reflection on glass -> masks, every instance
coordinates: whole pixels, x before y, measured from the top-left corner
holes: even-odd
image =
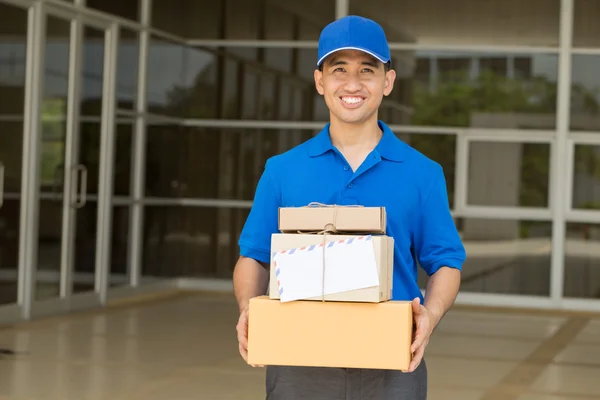
[[[573,46],[576,47],[591,48],[600,46],[600,31],[599,26],[597,23],[597,16],[600,12],[600,4],[595,0],[576,0],[573,2],[574,8],[573,35]]]
[[[74,252],[74,279],[73,293],[90,292],[94,290],[96,247],[97,211],[98,202],[93,199],[87,202],[85,206],[77,211],[77,225]],[[109,261],[110,269],[110,277],[109,286],[121,286],[129,284],[129,273],[127,264],[128,226],[129,206],[114,206],[112,217],[111,252]]]
[[[27,14],[26,10],[0,3],[0,115],[23,115],[24,108],[26,60],[27,40]]]
[[[239,253],[237,241],[250,209],[237,209],[171,206],[167,207],[157,206],[146,206],[145,211],[142,272],[143,277],[206,277],[231,278],[233,269]]]
[[[80,136],[79,140],[80,148],[79,156],[80,156],[79,162],[87,168],[87,187],[88,199],[94,199],[98,192],[98,188],[100,164],[100,133],[101,127],[100,123],[90,122],[85,122],[80,124]],[[116,124],[115,138],[114,195],[119,196],[125,196],[129,194],[130,190],[131,158],[131,146],[133,125],[133,121],[127,122]]]
[[[597,73],[600,67],[600,56],[594,55],[573,55],[572,60],[571,107],[570,124],[571,130],[578,131],[596,131],[600,130],[600,79]]]
[[[183,127],[163,125],[161,126],[148,126],[146,166],[146,196],[153,197],[217,198],[226,199],[237,199],[252,200],[258,180],[263,171],[267,158],[287,150],[313,136],[313,130],[234,129],[218,129]]]
[[[550,144],[542,143],[483,142],[471,141],[469,145],[468,187],[467,200],[468,205],[518,207],[548,207],[549,190]]]
[[[559,46],[559,26],[560,0],[529,0],[525,2],[517,0],[474,2],[467,0],[454,0],[450,2],[443,0],[402,0],[391,2],[384,0],[349,0],[349,13],[374,19],[382,24],[390,41],[425,44],[500,45]]]
[[[600,145],[575,145],[573,176],[572,208],[577,209],[600,209]]]
[[[47,32],[45,56],[45,68],[42,107],[41,156],[38,244],[38,271],[36,278],[35,300],[39,300],[59,296],[60,290],[61,244],[63,239],[62,234],[62,203],[65,151],[68,86],[70,25],[68,21],[49,16],[47,20]]]
[[[380,117],[390,124],[426,126],[473,127],[515,129],[556,129],[556,107],[557,56],[553,55],[435,51],[394,51],[392,65],[398,75],[393,90],[383,101],[380,110]],[[313,77],[317,58],[316,49],[266,49],[230,48],[223,50],[190,49],[156,39],[151,48],[150,74],[149,95],[151,107],[156,113],[194,118],[214,118],[325,121],[329,120],[329,112],[322,97],[316,91]]]
[[[335,19],[335,1],[306,0],[302,2],[284,1],[286,2],[251,0],[172,0],[168,2],[162,1],[152,1],[152,26],[161,30],[176,34],[188,39],[230,39],[291,40],[295,39],[304,40],[318,40],[320,30],[328,23]]]
[[[82,77],[81,85],[82,85],[81,97],[82,95],[81,112],[81,116],[91,116],[100,117],[102,112],[102,97],[104,77],[104,70],[105,32],[94,28],[86,27],[84,29],[83,54]]]
[[[2,183],[0,190],[0,305],[16,303],[18,299],[18,269],[19,259],[20,209],[21,203],[20,199],[23,143],[25,82],[27,43],[27,10],[0,3],[0,179]],[[11,116],[10,120],[3,119],[7,116]]]
[[[85,5],[90,8],[96,9],[104,12],[134,21],[138,20],[139,10],[139,1],[137,0],[116,1],[96,0],[86,0]]]
[[[468,255],[464,264],[460,291],[465,292],[549,296],[550,288],[550,267],[552,226],[551,222],[460,218],[456,222]],[[421,269],[419,275],[419,282],[421,287],[426,287],[427,277]]]
[[[122,29],[119,42],[119,52],[117,62],[117,99],[118,103],[117,108],[129,110],[135,109],[137,96],[138,68],[139,44],[138,36],[135,32]]]
[[[402,95],[412,112],[406,123],[414,125],[476,127],[516,129],[555,129],[557,65],[557,56],[536,54],[528,55],[496,54],[465,52],[449,52],[419,51],[413,56],[415,68],[411,78],[401,79],[395,90],[410,91],[410,95]],[[396,57],[402,56],[405,63],[410,59],[405,52],[399,52]]]
[[[147,92],[149,112],[182,118],[191,113],[198,117],[208,118],[214,116],[216,95],[215,91],[216,67],[216,56],[211,52],[166,41],[152,38],[149,51],[148,78]]]
[[[564,294],[566,297],[589,298],[600,299],[600,225],[596,224],[574,223],[568,223],[566,229],[565,251]]]
[[[17,302],[18,274],[19,230],[21,176],[23,129],[23,122],[4,122],[0,120],[0,173],[3,180],[2,203],[0,207],[0,305],[13,303]]]

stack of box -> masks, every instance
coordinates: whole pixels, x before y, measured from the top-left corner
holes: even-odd
[[[383,207],[319,206],[279,208],[279,233],[272,235],[269,295],[252,299],[249,306],[248,363],[255,365],[273,365],[386,369],[406,370],[412,358],[410,351],[413,319],[410,301],[391,301],[393,276],[394,239],[386,235],[386,213]]]

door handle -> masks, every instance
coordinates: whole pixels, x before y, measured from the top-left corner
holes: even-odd
[[[87,201],[87,169],[84,165],[80,164],[74,168],[75,175],[74,184],[75,187],[79,186],[79,195],[73,204],[73,208],[83,208]],[[79,175],[81,175],[81,182],[79,182]]]
[[[5,173],[5,169],[4,164],[0,162],[0,209],[3,205],[4,199],[4,189]]]

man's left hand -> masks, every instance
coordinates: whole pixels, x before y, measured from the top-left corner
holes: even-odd
[[[434,317],[431,311],[424,306],[420,304],[420,298],[416,298],[412,301],[413,317],[416,329],[413,342],[411,348],[411,352],[414,356],[407,372],[414,372],[420,364],[423,358],[425,350],[428,344],[435,325]]]

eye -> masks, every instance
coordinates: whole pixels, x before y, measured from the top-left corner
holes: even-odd
[[[340,67],[338,67],[334,69],[334,72],[344,72],[344,68]]]

